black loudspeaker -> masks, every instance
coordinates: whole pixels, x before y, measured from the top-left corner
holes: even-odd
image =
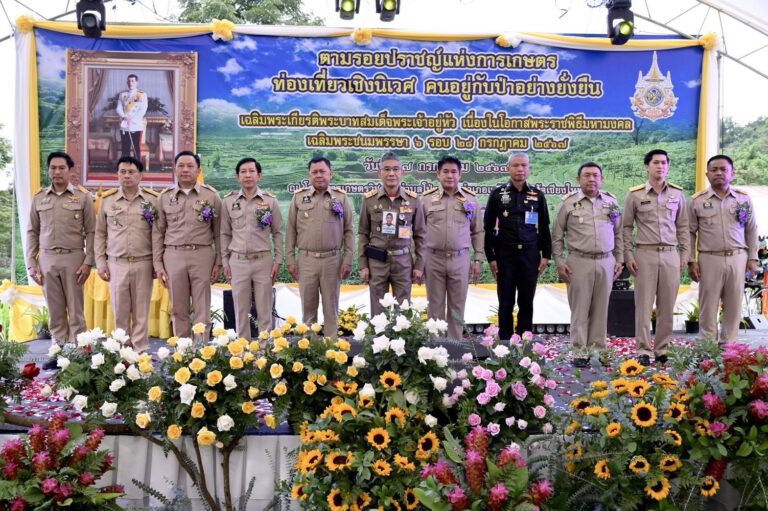
[[[635,337],[635,313],[634,290],[612,290],[610,295],[608,312],[607,329],[609,336],[624,337]]]
[[[234,303],[231,290],[223,290],[223,297],[224,328],[229,329],[235,329],[236,327]],[[252,338],[258,337],[259,332],[256,319],[257,315],[255,304],[252,297],[250,316],[251,334]]]

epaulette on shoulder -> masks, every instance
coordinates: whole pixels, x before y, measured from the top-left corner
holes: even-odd
[[[175,187],[168,187],[160,191],[160,196],[161,195],[172,190]]]
[[[365,194],[365,198],[369,198],[373,197],[378,193],[378,189],[375,189],[371,190]]]
[[[218,193],[218,192],[215,188],[210,185],[206,184],[202,184],[202,188],[203,187],[212,191],[216,193]]]
[[[294,194],[296,194],[309,190],[309,187],[304,187],[299,189],[298,189],[294,191]]]
[[[86,194],[90,194],[90,191],[86,188],[78,184],[77,189],[80,191]]]
[[[147,187],[143,188],[143,191],[155,197],[159,197],[159,192],[151,188],[145,188]]]
[[[404,190],[406,194],[407,195],[413,198],[418,198],[418,194],[410,190],[406,189]]]
[[[266,192],[265,190],[264,194],[265,196],[274,198],[276,196],[270,192]]]
[[[731,190],[737,193],[739,193],[743,195],[748,195],[748,193],[744,190],[738,187],[733,187],[732,185]]]
[[[431,189],[426,191],[421,195],[426,196],[430,194],[434,193],[439,189],[437,188],[433,188]]]
[[[564,200],[574,195],[578,192],[578,189],[576,189],[562,196],[561,200]]]
[[[118,189],[117,188],[113,188],[104,192],[101,194],[101,198],[103,199],[117,193]]]
[[[232,190],[224,196],[225,198],[228,197],[232,196],[238,192],[236,190]]]
[[[617,200],[617,198],[613,193],[606,191],[601,192],[608,196],[612,198]]]
[[[42,187],[38,189],[33,195],[37,195],[46,190],[48,188],[46,187]]]
[[[337,187],[333,187],[333,190],[339,193],[346,195],[347,193],[344,189]]]
[[[702,195],[706,192],[706,188],[705,190],[702,190],[692,195],[691,198],[692,199],[696,198]]]
[[[643,190],[645,188],[645,184],[641,184],[629,188],[629,191],[632,192]]]
[[[468,194],[468,195],[475,196],[476,196],[476,194],[475,192],[471,190],[466,188],[462,188],[461,191]]]
[[[672,188],[677,189],[682,191],[683,189],[682,187],[676,184],[669,182],[667,182],[667,185]]]

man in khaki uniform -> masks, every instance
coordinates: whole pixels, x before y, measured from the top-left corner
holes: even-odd
[[[665,150],[655,149],[645,154],[644,163],[648,178],[645,184],[630,188],[625,200],[623,227],[624,256],[628,270],[635,278],[635,334],[640,364],[650,365],[650,354],[655,354],[655,360],[661,364],[667,361],[667,349],[672,336],[674,309],[678,291],[681,273],[685,268],[690,250],[688,217],[682,188],[666,181],[669,168],[669,157]],[[657,314],[655,344],[651,350],[649,324],[655,300]],[[636,250],[633,251],[632,234],[635,223],[637,225]]]
[[[259,330],[263,332],[272,329],[273,285],[283,259],[283,242],[281,213],[275,196],[261,189],[258,185],[262,177],[262,167],[255,159],[247,157],[240,160],[236,167],[237,180],[241,183],[241,190],[231,192],[223,199],[221,226],[221,247],[224,272],[232,287],[237,332],[239,336],[247,339],[251,338],[250,315],[252,295],[255,301]]]
[[[74,342],[77,334],[86,330],[84,311],[83,285],[88,278],[93,261],[93,248],[95,224],[95,215],[92,198],[85,188],[73,186],[70,182],[71,172],[75,162],[65,152],[53,152],[48,155],[47,162],[51,185],[38,191],[33,198],[27,234],[26,263],[30,277],[42,287],[49,311],[49,327],[53,341],[59,343]],[[55,360],[50,360],[43,365],[46,370],[55,368]]]
[[[594,162],[586,162],[578,170],[579,189],[564,196],[558,210],[552,245],[552,253],[555,259],[560,277],[567,285],[568,298],[571,311],[571,323],[570,334],[572,342],[573,366],[589,367],[588,349],[604,349],[607,332],[607,318],[609,299],[613,281],[620,274],[623,263],[619,205],[614,195],[600,190],[602,179],[602,168]],[[564,259],[564,245],[567,237],[568,257]]]
[[[730,185],[734,176],[733,161],[729,156],[715,155],[707,163],[707,177],[711,186],[705,190],[693,195],[688,209],[692,243],[698,238],[698,263],[692,255],[688,264],[691,278],[699,284],[700,320],[701,334],[718,339],[717,322],[721,299],[723,304],[723,318],[719,339],[721,343],[736,341],[739,327],[742,317],[742,297],[745,280],[745,272],[755,273],[759,271],[757,226],[751,199],[746,193]]]
[[[369,283],[371,315],[380,314],[384,309],[379,300],[388,292],[391,284],[393,294],[398,302],[410,300],[412,282],[420,283],[423,279],[426,229],[424,223],[424,214],[417,194],[405,189],[401,184],[404,172],[399,158],[396,154],[389,152],[382,157],[379,163],[378,175],[383,186],[366,193],[361,209],[358,234],[359,266],[362,279]],[[386,220],[392,214],[393,224]]]
[[[210,284],[218,279],[220,272],[220,227],[221,201],[215,189],[197,182],[200,171],[200,157],[190,151],[182,151],[175,156],[176,185],[161,192],[158,207],[158,216],[153,233],[153,255],[155,271],[158,279],[169,288],[172,304],[172,318],[175,336],[191,337],[190,298],[194,312],[194,322],[207,325],[207,336],[210,332],[210,313],[211,295]]]
[[[458,158],[447,156],[439,160],[437,176],[441,185],[424,193],[422,199],[427,231],[426,236],[426,282],[429,313],[430,318],[447,320],[448,326],[447,336],[451,339],[463,339],[462,324],[470,277],[475,284],[479,279],[484,253],[484,232],[482,214],[474,192],[461,187],[461,163]],[[474,248],[474,255],[469,254]]]
[[[289,273],[298,281],[302,305],[303,323],[317,323],[318,293],[322,296],[322,303],[324,322],[324,336],[338,336],[338,306],[341,280],[347,277],[351,271],[354,249],[353,208],[345,191],[329,186],[333,173],[330,161],[322,157],[314,157],[308,164],[310,186],[299,190],[295,193],[290,207],[286,241],[286,256]]]
[[[98,272],[101,278],[109,283],[111,299],[116,327],[121,328],[130,336],[133,348],[140,353],[149,348],[148,333],[148,320],[153,281],[152,230],[157,214],[158,193],[150,189],[141,189],[139,185],[144,167],[141,161],[131,156],[124,156],[118,161],[117,174],[120,187],[104,193],[97,217],[95,241],[95,255]]]

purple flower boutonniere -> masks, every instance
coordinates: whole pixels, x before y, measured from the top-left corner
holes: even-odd
[[[146,221],[149,226],[153,226],[154,223],[157,218],[158,212],[156,208],[149,202],[143,201],[141,204],[142,214],[142,218]]]
[[[256,214],[257,220],[261,229],[264,229],[272,225],[273,218],[271,209],[272,208],[268,207],[264,209],[257,209]]]
[[[620,220],[621,216],[621,210],[618,204],[614,203],[609,206],[608,211],[608,216],[610,220],[614,225]]]
[[[331,208],[332,212],[339,218],[343,218],[344,214],[344,208],[342,204],[336,200],[335,199],[332,201]]]
[[[750,219],[752,214],[752,210],[751,206],[747,201],[737,203],[736,212],[736,219],[739,223],[741,227],[745,227],[747,223]]]
[[[475,218],[476,213],[476,209],[474,203],[467,201],[462,201],[462,205],[463,211],[470,222]]]
[[[212,204],[208,200],[204,200],[200,202],[200,209],[198,215],[198,220],[202,222],[211,223],[215,218],[215,211]]]

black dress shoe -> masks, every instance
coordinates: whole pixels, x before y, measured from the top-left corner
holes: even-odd
[[[668,361],[668,356],[666,355],[659,355],[655,357],[655,362],[661,364],[666,364]]]
[[[45,361],[42,365],[42,369],[45,370],[58,370],[57,358],[49,358],[49,359]]]
[[[649,366],[650,364],[650,359],[649,355],[641,355],[638,357],[638,361],[641,365],[645,366]]]
[[[589,359],[585,358],[574,358],[572,362],[572,365],[577,368],[586,368],[590,367]]]

